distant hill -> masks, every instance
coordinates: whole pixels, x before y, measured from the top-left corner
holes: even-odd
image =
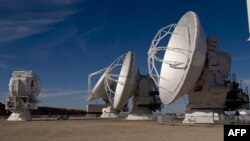
[[[86,113],[87,112],[83,110],[73,109],[60,108],[48,107],[39,107],[38,110],[35,110],[30,113],[33,115],[56,115],[60,113],[66,113],[70,115],[85,115]]]
[[[56,115],[60,113],[66,113],[70,115],[85,115],[86,113],[87,112],[83,110],[73,109],[60,108],[48,107],[42,107],[38,106],[40,107],[37,110],[31,111],[31,114],[34,115]],[[5,106],[4,104],[0,102],[0,116],[7,116],[11,114],[11,112],[5,110]]]

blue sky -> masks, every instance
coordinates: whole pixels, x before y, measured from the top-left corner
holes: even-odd
[[[7,95],[9,79],[13,70],[32,70],[39,75],[42,83],[42,91],[38,98],[42,101],[39,105],[72,108],[85,109],[87,92],[87,77],[90,73],[106,67],[115,59],[122,54],[130,50],[134,51],[136,55],[138,67],[142,74],[148,74],[147,65],[147,52],[150,46],[151,41],[156,33],[160,28],[169,24],[178,22],[179,18],[186,12],[190,10],[195,11],[199,16],[204,29],[207,35],[212,35],[218,37],[220,41],[220,48],[230,53],[233,58],[231,72],[236,72],[239,79],[243,79],[250,87],[250,44],[246,42],[248,35],[246,4],[246,0],[208,0],[136,0],[122,0],[118,1],[112,0],[29,0],[0,0],[0,100],[3,101]],[[183,111],[186,99],[181,99],[175,104],[168,106],[170,110],[177,111]]]

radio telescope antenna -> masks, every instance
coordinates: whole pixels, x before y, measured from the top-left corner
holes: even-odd
[[[221,120],[219,115],[222,115],[225,107],[225,102],[228,91],[229,93],[229,88],[225,82],[230,70],[231,64],[231,59],[229,54],[218,50],[218,42],[216,38],[206,36],[203,30],[198,17],[196,13],[192,12],[188,12],[182,16],[182,17],[177,24],[172,24],[159,30],[155,37],[152,41],[151,46],[148,52],[148,66],[150,75],[158,86],[161,101],[165,104],[170,104],[187,93],[189,98],[189,102],[186,108],[186,111],[184,123],[213,123]]]
[[[13,71],[12,76],[10,80],[9,87],[9,94],[6,99],[5,104],[5,108],[6,110],[10,110],[12,113],[8,119],[6,120],[11,121],[24,121],[31,120],[31,117],[30,110],[34,110],[38,109],[38,102],[37,98],[40,92],[40,81],[37,75],[35,74],[31,71]]]
[[[127,119],[130,120],[151,120],[152,115],[152,111],[160,110],[161,103],[157,93],[155,93],[156,87],[154,81],[148,76],[141,76],[136,66],[135,53],[130,51],[118,57],[115,61],[113,61],[109,67],[93,73],[89,75],[89,95],[87,99],[90,101],[95,99],[104,98],[105,96],[105,100],[108,105],[107,107],[102,109],[102,113],[101,118],[115,118],[119,117],[118,113],[121,111],[129,110],[126,107],[128,103],[129,98],[133,96],[133,104],[132,109]],[[92,89],[92,77],[99,74],[103,74]]]
[[[107,82],[105,86],[106,92],[112,99],[110,99],[110,103],[112,103],[113,108],[119,111],[122,108],[127,104],[130,97],[133,97],[133,104],[132,109],[130,113],[127,118],[127,120],[152,120],[152,112],[160,109],[161,103],[158,97],[158,93],[155,93],[156,89],[154,81],[148,76],[144,76],[140,74],[136,66],[135,53],[130,51],[127,53],[122,55],[113,62],[108,74],[106,77],[106,82]],[[110,82],[116,83],[115,90],[113,88]]]
[[[137,70],[135,67],[135,60],[134,55],[131,51],[127,53],[122,55],[112,62],[110,66],[104,69],[89,75],[89,90],[90,96],[89,94],[88,100],[99,99],[97,98],[104,97],[104,94],[105,95],[109,102],[109,106],[107,108],[103,108],[103,113],[101,117],[106,118],[113,118],[118,117],[118,112],[124,108],[124,107],[128,102],[129,97],[132,95],[133,91],[135,91],[136,85],[134,85],[136,82],[136,78]],[[105,72],[103,74],[96,84],[92,90],[91,85],[91,77],[101,72]],[[118,73],[120,74],[115,74]]]

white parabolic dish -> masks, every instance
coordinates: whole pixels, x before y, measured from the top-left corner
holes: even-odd
[[[123,108],[125,104],[127,104],[129,98],[133,93],[135,90],[137,82],[137,69],[135,61],[135,54],[130,51],[126,54],[126,56],[122,65],[117,84],[115,91],[114,104],[114,109],[118,109],[118,110]]]
[[[176,26],[169,41],[164,57],[161,69],[160,75],[159,86],[159,90],[161,101],[165,104],[169,104],[175,101],[175,100],[191,90],[195,85],[203,69],[206,57],[207,48],[206,43],[206,37],[200,24],[198,16],[193,12],[187,12],[180,20]],[[170,63],[163,63],[165,62],[172,62]]]

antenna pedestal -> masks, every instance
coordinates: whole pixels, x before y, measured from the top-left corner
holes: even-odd
[[[207,61],[202,74],[195,86],[192,90],[188,92],[189,96],[189,102],[186,108],[187,109],[183,123],[216,123],[221,121],[223,117],[224,113],[223,111],[226,107],[225,102],[227,95],[231,88],[225,83],[225,79],[226,79],[229,73],[230,63],[230,57],[228,54],[218,50],[208,45],[208,49],[209,49],[208,53],[209,59]]]
[[[153,114],[151,109],[148,107],[141,107],[137,105],[134,105],[133,108],[130,113],[126,119],[127,120],[152,120],[152,114]]]
[[[29,110],[33,109],[37,109],[38,108],[37,101],[33,101],[26,96],[8,96],[6,100],[5,110],[10,110],[12,113],[8,119],[6,120],[9,121],[27,121],[31,120],[31,115]]]
[[[13,111],[12,113],[7,120],[8,121],[27,121],[31,120],[31,115],[29,110],[19,110],[17,111]]]
[[[119,116],[119,115],[118,111],[114,109],[110,106],[106,108],[103,108],[102,111],[102,116],[101,114],[100,118],[109,118],[107,119],[112,118],[118,118]]]
[[[148,76],[141,76],[139,82],[139,90],[137,94],[133,96],[133,107],[130,113],[126,119],[129,120],[152,120],[153,118],[153,111],[160,110],[161,102],[158,96],[160,94],[152,91],[155,91],[155,88],[154,81]]]

